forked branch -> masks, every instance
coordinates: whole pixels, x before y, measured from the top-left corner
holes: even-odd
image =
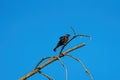
[[[67,50],[64,52],[63,51],[63,50],[67,45],[69,43],[74,39],[80,36],[84,36],[90,38],[91,41],[91,37],[89,35],[81,34],[76,34],[75,30],[74,30],[72,26],[71,28],[74,34],[74,36],[61,48],[60,53],[58,56],[49,56],[41,59],[36,66],[34,70],[30,72],[21,78],[19,79],[21,80],[25,80],[33,75],[37,73],[39,73],[43,75],[49,79],[49,80],[53,80],[53,78],[52,78],[46,74],[42,72],[41,73],[41,69],[42,69],[53,62],[57,60],[59,60],[61,64],[64,68],[66,72],[66,80],[68,79],[67,67],[65,66],[60,58],[64,57],[65,56],[70,56],[71,57],[80,63],[84,69],[86,73],[90,75],[91,79],[92,80],[94,80],[92,76],[85,66],[84,65],[81,60],[80,60],[69,54],[68,53],[72,51],[82,47],[85,46],[85,43],[80,44],[72,48]],[[50,59],[41,65],[39,64],[41,63],[45,60],[48,59]]]
[[[39,70],[43,69],[45,67],[55,61],[59,59],[57,58],[51,58],[51,59],[40,66],[27,74],[20,78],[20,80],[25,80],[38,72],[39,72]],[[67,55],[66,54],[75,50],[84,46],[85,46],[85,43],[83,43],[70,49],[55,57],[57,57],[61,58],[65,56],[63,55]]]

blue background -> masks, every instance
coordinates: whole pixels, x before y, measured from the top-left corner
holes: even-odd
[[[59,37],[67,33],[71,34],[71,38],[73,35],[73,33],[69,26],[73,26],[77,33],[90,35],[93,38],[91,42],[88,38],[79,38],[70,43],[65,49],[66,50],[80,43],[85,42],[86,46],[75,51],[70,53],[71,54],[82,60],[92,74],[95,80],[120,80],[120,61],[120,23],[120,0],[1,0],[0,3],[0,55],[1,53],[0,60],[0,76],[0,80],[17,80],[24,75],[29,72],[33,70],[38,61],[43,57],[48,56],[53,56],[58,55],[60,48],[58,49],[56,53],[52,51],[59,39]],[[68,80],[90,80],[89,76],[86,75],[81,65],[72,59],[68,57],[64,57],[62,60],[68,68]],[[65,80],[65,72],[63,68],[58,61],[56,61],[43,69],[43,71],[49,75],[57,80]],[[43,75],[36,74],[27,80],[47,80]]]

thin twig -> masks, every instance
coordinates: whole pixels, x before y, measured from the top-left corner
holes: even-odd
[[[65,46],[68,46],[66,45],[72,41],[72,40],[76,38],[76,36],[74,36],[64,45],[63,45],[60,51],[60,55],[61,54]]]
[[[76,33],[73,27],[72,26],[70,27],[74,34],[75,36],[76,34]]]
[[[58,59],[63,67],[64,67],[66,74],[66,80],[68,80],[68,73],[67,68],[59,57],[58,58]]]
[[[86,34],[78,34],[78,36],[82,36],[87,37],[91,40],[92,40],[92,37]]]
[[[55,61],[59,59],[54,58],[53,58],[51,59],[40,66],[34,70],[28,73],[19,79],[20,80],[25,80],[38,72],[39,72],[39,70],[43,69],[45,67]],[[80,48],[86,45],[84,44],[86,43],[83,43],[70,49],[65,51],[65,52],[62,53],[63,55],[58,55],[59,58],[65,57],[63,56],[68,53],[75,50],[76,49]]]
[[[65,54],[68,56],[69,56],[80,63],[85,71],[87,75],[88,74],[90,76],[91,80],[95,80],[94,79],[92,75],[89,71],[85,66],[81,60],[69,54]]]
[[[37,64],[35,68],[36,69],[40,64],[41,63],[45,60],[51,58],[53,58],[53,56],[48,56],[43,58],[37,63]]]
[[[82,36],[88,37],[91,41],[91,37],[89,35],[83,34],[76,34],[78,35],[74,35],[65,45],[63,45],[60,51],[60,55],[61,54],[63,50],[67,45],[69,43],[74,39],[77,37]]]
[[[72,31],[73,31],[74,35],[65,45],[63,45],[60,51],[60,55],[61,54],[63,50],[67,45],[69,43],[74,39],[77,37],[81,36],[88,37],[91,41],[92,39],[92,37],[86,34],[77,34],[76,36],[76,33],[73,27],[71,27]]]
[[[38,72],[47,78],[49,79],[47,80],[55,80],[52,78],[48,75],[40,71],[38,71]]]

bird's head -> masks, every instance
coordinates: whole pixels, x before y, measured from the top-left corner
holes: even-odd
[[[70,35],[71,34],[66,34],[66,37],[69,37]]]

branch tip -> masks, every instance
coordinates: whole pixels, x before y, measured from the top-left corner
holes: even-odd
[[[70,27],[74,34],[75,37],[76,33],[73,27],[72,26]]]

